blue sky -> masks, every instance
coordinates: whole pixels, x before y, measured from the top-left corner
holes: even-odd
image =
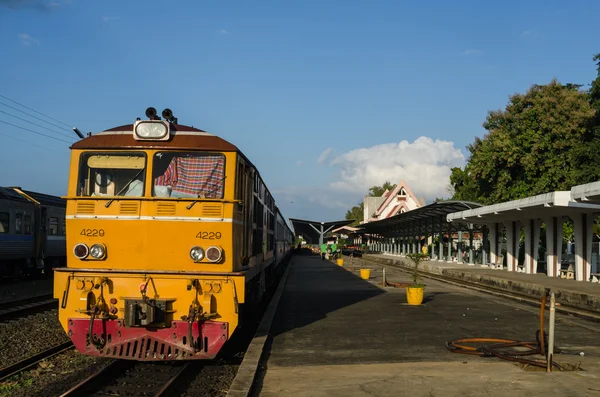
[[[598,1],[507,1],[488,4],[478,1],[439,1],[419,2],[397,1],[217,1],[180,1],[0,0],[0,50],[3,54],[0,93],[0,120],[73,142],[75,135],[54,120],[66,137],[14,118],[11,114],[44,124],[3,105],[17,106],[9,98],[81,130],[95,132],[134,121],[149,106],[172,109],[180,122],[208,130],[234,143],[255,163],[286,217],[332,220],[343,218],[347,209],[358,202],[371,185],[405,180],[416,194],[432,199],[445,196],[450,167],[465,164],[465,146],[486,132],[481,126],[489,110],[504,108],[510,95],[556,78],[562,82],[588,84],[597,74],[591,56],[599,52]],[[68,144],[0,123],[0,185],[13,185],[57,195],[65,195],[69,157]]]

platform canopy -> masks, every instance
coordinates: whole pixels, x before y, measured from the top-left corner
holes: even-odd
[[[576,201],[571,198],[573,194],[579,199],[586,197],[594,198],[597,193],[591,188],[587,190],[582,188],[574,193],[571,191],[557,191],[538,195],[525,198],[458,212],[449,214],[447,218],[449,222],[467,222],[479,224],[485,224],[498,223],[510,221],[520,221],[526,219],[532,219],[559,216],[573,215],[583,213],[595,213],[600,212],[600,207],[595,200]]]
[[[393,216],[389,218],[361,225],[361,231],[367,234],[377,234],[383,236],[393,236],[406,235],[406,233],[426,233],[431,231],[433,225],[440,227],[445,231],[449,228],[453,231],[466,230],[473,227],[459,222],[448,225],[446,219],[447,215],[457,212],[482,207],[482,204],[465,201],[438,201],[422,207]]]
[[[345,220],[325,222],[318,221],[304,220],[289,218],[296,235],[301,235],[308,241],[312,243],[318,241],[319,245],[323,244],[324,238],[326,234],[334,229],[347,225],[355,221],[353,220]]]
[[[591,203],[600,204],[600,181],[589,183],[588,184],[578,185],[571,188],[571,197],[574,201],[586,203]]]

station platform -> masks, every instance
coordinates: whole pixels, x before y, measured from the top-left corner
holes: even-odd
[[[530,274],[515,272],[509,272],[504,269],[493,269],[479,265],[460,264],[442,261],[425,261],[420,264],[419,270],[435,275],[439,275],[449,279],[461,280],[511,292],[536,299],[540,299],[547,287],[556,293],[556,301],[562,305],[582,310],[598,312],[598,319],[600,319],[600,283],[585,282],[548,276],[542,273]],[[359,258],[351,259],[359,263],[373,265],[381,264],[382,265],[389,264],[412,270],[414,266],[410,260],[399,256],[378,254],[367,254]]]
[[[562,348],[585,351],[585,357],[560,356],[561,364],[579,362],[586,371],[544,372],[529,371],[514,363],[501,359],[455,354],[446,349],[446,341],[466,337],[504,338],[525,341],[533,341],[540,322],[535,308],[504,299],[435,281],[427,282],[423,305],[408,306],[404,288],[381,288],[381,272],[374,272],[369,281],[358,277],[359,264],[339,266],[318,256],[299,255],[291,258],[288,275],[271,328],[252,395],[257,396],[344,396],[492,396],[505,397],[507,393],[537,397],[551,395],[574,396],[597,396],[600,389],[600,349],[597,342],[600,327],[581,328],[561,325],[555,343]],[[408,275],[398,270],[386,271],[387,280],[399,283],[408,282]]]

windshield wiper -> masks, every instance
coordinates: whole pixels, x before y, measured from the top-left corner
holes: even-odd
[[[197,200],[195,200],[187,206],[186,207],[188,210],[192,208],[197,202],[201,201],[204,197]],[[214,188],[214,189],[204,193],[205,196],[212,193],[222,187],[222,185],[219,185]],[[225,177],[219,179],[218,182],[221,182],[225,180],[227,176],[223,176]]]
[[[116,195],[117,196],[119,196],[129,185],[130,184],[140,175],[143,170],[144,172],[144,168],[143,168],[130,180]],[[116,198],[111,198],[105,205],[105,207],[108,208],[115,199]]]

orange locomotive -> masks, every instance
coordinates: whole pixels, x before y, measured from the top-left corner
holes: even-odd
[[[59,300],[59,320],[78,350],[85,354],[139,360],[209,359],[214,357],[239,326],[241,309],[259,301],[270,283],[276,280],[291,252],[292,233],[255,167],[234,145],[214,135],[198,129],[178,124],[169,109],[164,109],[162,121],[154,108],[147,108],[148,119],[110,129],[82,139],[72,146],[66,212],[67,267],[55,269],[54,294]]]

